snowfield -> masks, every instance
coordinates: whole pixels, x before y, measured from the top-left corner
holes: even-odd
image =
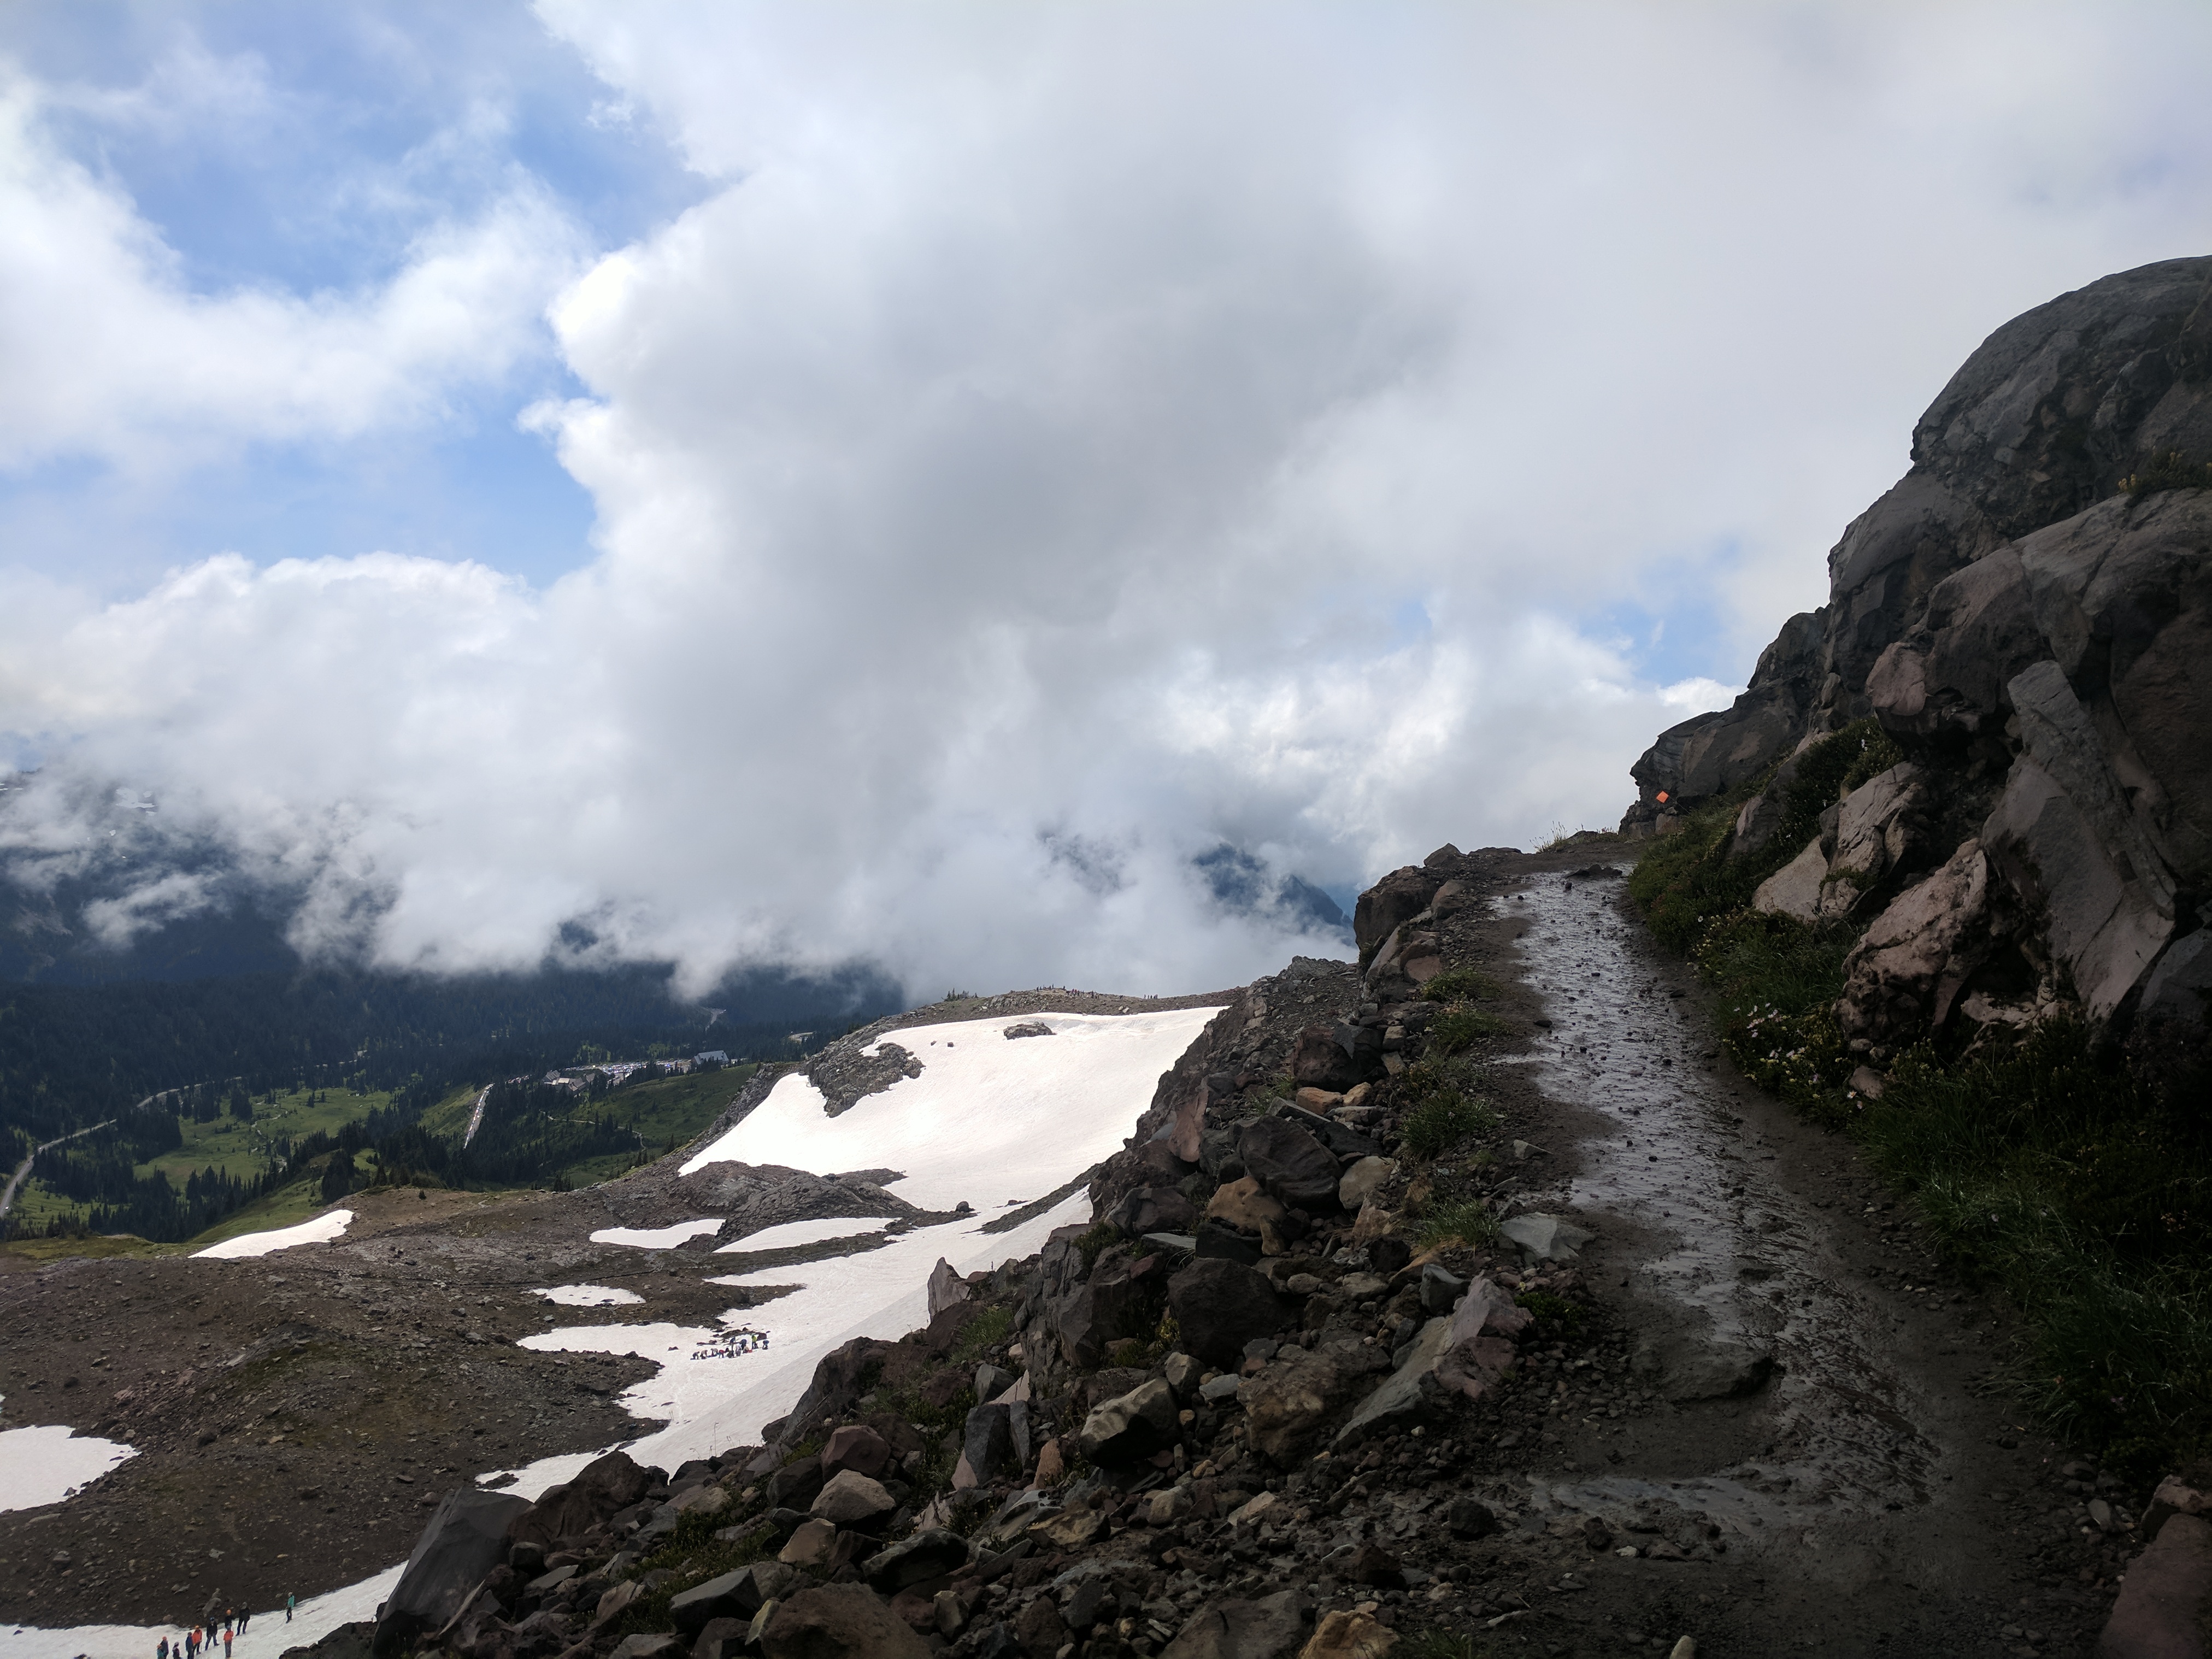
[[[534,1293],[557,1305],[589,1307],[635,1304],[641,1304],[644,1299],[638,1292],[626,1289],[584,1284],[578,1284],[536,1290]]]
[[[868,1237],[881,1232],[886,1222],[863,1218],[829,1218],[773,1225],[719,1247],[714,1254],[726,1255],[781,1250],[806,1245]]]
[[[277,1250],[312,1243],[331,1243],[343,1235],[355,1218],[352,1211],[337,1208],[289,1228],[240,1235],[195,1253],[193,1259],[245,1259],[259,1257]]]
[[[77,1435],[66,1425],[43,1425],[0,1431],[0,1511],[34,1508],[64,1500],[136,1453],[131,1447],[106,1439]]]
[[[641,1229],[617,1227],[599,1230],[589,1235],[592,1243],[654,1249],[672,1249],[693,1237],[718,1231],[722,1223],[715,1218],[699,1218],[656,1229]]]

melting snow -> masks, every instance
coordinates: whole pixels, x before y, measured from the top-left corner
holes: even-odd
[[[845,1217],[806,1220],[774,1225],[718,1248],[716,1254],[735,1254],[778,1250],[835,1240],[869,1237],[882,1231],[884,1221]]]
[[[344,1233],[355,1217],[349,1209],[335,1209],[290,1228],[240,1235],[195,1253],[194,1258],[234,1259],[258,1257],[274,1251],[304,1244],[333,1243]]]
[[[35,1508],[62,1501],[135,1454],[134,1448],[109,1440],[76,1434],[66,1425],[44,1425],[0,1431],[0,1511]]]
[[[560,1305],[588,1307],[636,1304],[645,1300],[639,1293],[625,1289],[592,1285],[578,1284],[536,1290],[532,1292]]]
[[[1153,1094],[1158,1081],[1218,1010],[1201,1008],[1122,1016],[1054,1016],[1054,1036],[1009,1042],[1002,1030],[1028,1016],[909,1028],[886,1037],[922,1060],[924,1069],[830,1118],[823,1096],[801,1073],[787,1074],[747,1117],[682,1167],[685,1176],[721,1160],[785,1166],[821,1173],[888,1166],[903,1171],[897,1194],[922,1209],[949,1209],[963,1200],[987,1214],[1010,1202],[1036,1200],[1115,1151]]]
[[[246,1637],[238,1638],[235,1659],[272,1658],[295,1647],[309,1645],[344,1624],[373,1619],[377,1607],[396,1585],[405,1564],[400,1562],[366,1581],[299,1602],[292,1622],[286,1622],[282,1607],[254,1610]],[[163,1637],[171,1638],[173,1648],[182,1634],[181,1626],[103,1625],[52,1630],[19,1625],[0,1631],[0,1652],[13,1659],[146,1659]],[[179,1606],[179,1613],[197,1616],[198,1607]]]
[[[591,1242],[655,1249],[673,1248],[695,1237],[716,1232],[722,1224],[716,1218],[700,1218],[657,1229],[611,1228],[597,1231],[590,1235]]]

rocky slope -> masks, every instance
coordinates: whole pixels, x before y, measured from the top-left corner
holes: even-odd
[[[1786,623],[1734,708],[1671,727],[1632,769],[1640,793],[1622,833],[1667,834],[1826,735],[1871,718],[1903,758],[1830,809],[1787,872],[1759,890],[1760,908],[1868,924],[1838,1013],[1857,1053],[1876,1063],[1927,1033],[2077,1011],[2111,1030],[2168,1024],[2201,1042],[2212,981],[2212,258],[2167,261],[2105,278],[2014,319],[1970,356],[1916,426],[1907,476],[1850,526],[1830,556],[1829,604]],[[1740,811],[1735,851],[1756,854],[1796,781],[1787,763]]]
[[[1127,1146],[1094,1174],[1091,1222],[1062,1229],[1039,1255],[933,1283],[927,1328],[838,1348],[763,1443],[658,1470],[613,1453],[533,1503],[472,1493],[434,1516],[379,1625],[339,1632],[324,1653],[441,1650],[470,1659],[632,1659],[896,1654],[1047,1659],[1469,1652],[1706,1654],[2086,1653],[2148,1497],[2028,1433],[1978,1390],[2006,1334],[2001,1312],[1947,1273],[1849,1152],[1717,1068],[1692,975],[1652,948],[1587,844],[1546,856],[1446,850],[1378,884],[1360,905],[1361,964],[1304,961],[1241,992],[1165,1077]]]

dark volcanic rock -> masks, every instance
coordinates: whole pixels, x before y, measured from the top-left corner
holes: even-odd
[[[1168,1301],[1187,1351],[1216,1366],[1232,1366],[1241,1359],[1247,1341],[1274,1334],[1286,1321],[1269,1280],[1250,1266],[1220,1257],[1201,1257],[1176,1273],[1169,1281]]]
[[[767,1659],[926,1659],[930,1651],[919,1637],[875,1593],[860,1584],[830,1584],[800,1591],[780,1605],[761,1638]]]
[[[439,1630],[461,1611],[464,1601],[507,1556],[508,1526],[530,1510],[526,1499],[467,1488],[447,1493],[428,1523],[380,1616],[374,1649],[380,1656],[398,1653],[420,1633]]]
[[[1286,1206],[1312,1211],[1334,1209],[1340,1170],[1336,1157],[1310,1133],[1280,1117],[1269,1116],[1248,1126],[1239,1139],[1237,1151],[1248,1171],[1271,1196]]]

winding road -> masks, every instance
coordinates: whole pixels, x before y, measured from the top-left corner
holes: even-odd
[[[112,1125],[118,1120],[111,1119],[40,1144],[20,1163],[9,1181],[4,1191],[0,1193],[0,1218],[4,1218],[10,1209],[21,1185],[27,1177],[38,1156],[46,1151],[70,1140]]]

